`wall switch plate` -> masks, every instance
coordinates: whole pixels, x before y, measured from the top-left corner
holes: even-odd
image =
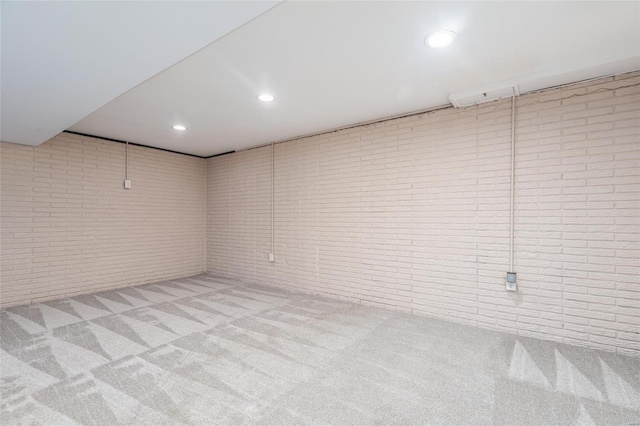
[[[275,257],[274,253],[270,253],[269,252],[268,257],[269,262],[273,262],[275,261]]]
[[[124,183],[124,188],[127,189],[131,189],[131,180],[125,180]]]

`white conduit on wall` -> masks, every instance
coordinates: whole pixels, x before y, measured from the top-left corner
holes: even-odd
[[[511,162],[510,185],[510,254],[509,269],[507,273],[507,278],[506,289],[510,291],[516,291],[516,274],[514,270],[514,232],[515,188],[515,136],[516,114],[516,96],[512,96],[511,115]]]
[[[124,189],[130,189],[131,185],[128,176],[128,148],[129,144],[128,141],[125,141],[125,172]]]
[[[509,272],[514,272],[514,227],[515,183],[515,113],[516,99],[515,95],[512,99],[511,137],[511,171],[510,194],[510,263]]]
[[[274,255],[275,257],[274,250],[274,144],[272,141],[271,146],[271,249],[269,257],[269,261],[274,261]]]
[[[128,180],[128,140],[126,143],[126,150],[125,159],[126,157],[125,164],[125,180]]]

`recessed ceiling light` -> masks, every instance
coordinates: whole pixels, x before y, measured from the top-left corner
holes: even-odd
[[[431,48],[442,48],[447,46],[451,44],[454,40],[456,36],[455,32],[448,30],[442,30],[431,33],[427,36],[424,41],[427,46]]]
[[[186,127],[182,125],[175,125],[174,124],[173,129],[177,130],[182,131],[186,130]]]
[[[262,94],[257,97],[260,101],[266,102],[270,102],[274,100],[276,98],[272,95],[268,94]]]

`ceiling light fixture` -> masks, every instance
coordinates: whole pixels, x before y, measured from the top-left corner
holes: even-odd
[[[456,36],[455,32],[448,30],[442,30],[431,33],[427,36],[424,41],[428,47],[436,49],[445,47],[451,44],[454,40]]]
[[[175,125],[174,124],[173,129],[177,130],[182,131],[186,130],[186,127],[182,125]]]
[[[274,100],[276,98],[272,95],[268,94],[262,94],[257,97],[260,101],[266,102],[270,102]]]

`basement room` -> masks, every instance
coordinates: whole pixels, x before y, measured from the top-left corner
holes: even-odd
[[[0,422],[3,426],[234,425],[357,425],[640,425],[640,2],[636,1],[171,1],[0,1]]]

